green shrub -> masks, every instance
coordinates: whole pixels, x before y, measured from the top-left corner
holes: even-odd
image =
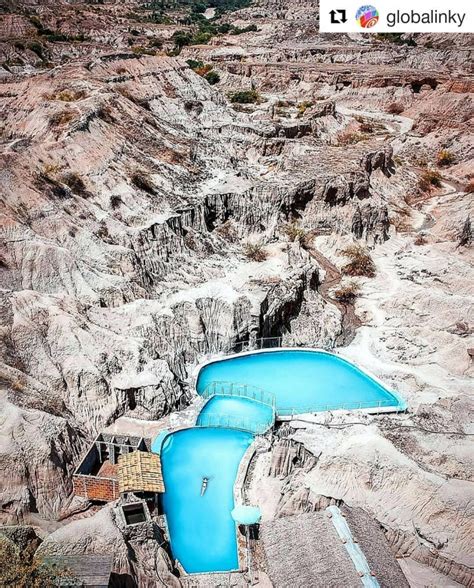
[[[244,90],[235,92],[230,95],[230,100],[232,103],[249,104],[256,103],[260,101],[260,95],[257,91],[252,89],[253,90]]]
[[[257,32],[258,30],[257,25],[253,24],[246,27],[242,28],[234,26],[231,26],[228,32],[232,35],[238,35],[249,32]]]
[[[27,48],[37,54],[40,59],[44,58],[43,57],[43,52],[44,48],[43,48],[42,44],[37,41],[31,41],[27,44]]]
[[[196,70],[196,69],[204,67],[204,63],[200,60],[188,59],[186,62],[191,69]]]
[[[0,585],[18,588],[24,587],[33,588],[53,588],[62,585],[61,578],[69,578],[68,585],[77,584],[72,575],[66,568],[59,569],[48,564],[39,557],[34,557],[28,547],[22,551],[11,541],[4,536],[0,536]]]
[[[213,85],[217,84],[220,80],[220,77],[218,73],[214,71],[209,71],[204,77],[208,82],[209,84]]]
[[[200,31],[194,35],[191,40],[191,45],[198,45],[207,44],[211,39],[213,35],[209,32]]]
[[[122,203],[122,200],[120,196],[118,195],[112,195],[110,199],[110,204],[112,209],[116,209],[119,208]]]
[[[313,106],[313,102],[309,101],[303,101],[302,103],[298,104],[298,115],[299,117],[303,116],[307,109]]]

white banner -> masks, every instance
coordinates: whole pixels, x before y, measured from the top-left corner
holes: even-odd
[[[433,1],[423,0],[370,0],[370,3],[362,1],[346,0],[320,0],[320,31],[333,33],[342,32],[374,33],[439,32],[474,33],[474,2],[465,0]]]

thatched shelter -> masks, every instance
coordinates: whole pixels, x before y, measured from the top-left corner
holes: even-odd
[[[63,572],[64,575],[60,578],[60,586],[67,588],[71,587],[96,588],[108,588],[109,584],[114,560],[113,555],[93,555],[53,555],[47,556],[44,560],[46,564]]]
[[[377,580],[382,588],[408,588],[409,585],[398,562],[392,552],[390,548],[380,525],[375,519],[362,509],[358,508],[350,508],[344,507],[341,509],[345,517],[353,536],[357,541],[366,558],[371,570],[373,571]]]
[[[305,587],[338,588],[342,586],[348,588],[361,586],[361,580],[355,569],[351,560],[330,519],[325,512],[312,512],[278,519],[260,524],[261,536],[266,557],[269,576],[275,588],[301,588]]]
[[[126,493],[149,493],[153,494],[165,492],[165,488],[162,473],[160,457],[153,453],[138,451],[121,456],[118,463],[118,474],[119,490],[121,494]]]

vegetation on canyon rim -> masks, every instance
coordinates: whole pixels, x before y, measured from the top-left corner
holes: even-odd
[[[11,541],[4,537],[0,536],[0,586],[11,586],[17,588],[54,588],[61,585],[61,581],[67,577],[70,582],[72,579],[65,569],[60,570],[49,565],[40,557],[35,557],[31,551],[27,549],[22,551]]]
[[[342,273],[346,275],[355,276],[359,276],[374,277],[376,273],[375,265],[367,249],[359,244],[354,244],[344,249],[342,252],[345,257],[349,258],[349,262],[342,267]]]

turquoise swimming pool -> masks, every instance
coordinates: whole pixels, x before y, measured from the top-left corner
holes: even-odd
[[[283,415],[341,409],[374,408],[392,408],[396,410],[404,410],[407,406],[398,397],[348,361],[333,354],[322,351],[300,350],[294,349],[251,353],[219,360],[205,365],[199,372],[196,386],[198,394],[204,394],[208,386],[214,382],[231,382],[258,387],[275,395],[277,414]]]
[[[233,488],[240,461],[253,439],[253,434],[239,430],[209,427],[211,428],[193,428],[179,431],[166,437],[161,448],[162,467],[166,491],[163,496],[163,507],[166,515],[173,555],[189,573],[236,570],[239,566],[237,552],[236,529],[231,514],[234,505]],[[207,477],[209,480],[206,492],[201,496],[202,477]]]
[[[263,433],[274,422],[275,412],[281,415],[326,410],[379,407],[402,411],[407,407],[404,402],[372,378],[347,361],[327,352],[303,350],[273,350],[268,352],[242,355],[209,363],[200,370],[196,386],[199,393],[208,399],[197,419],[195,427],[169,434],[163,433],[153,441],[152,450],[161,454],[162,468],[166,491],[163,497],[163,506],[167,521],[173,555],[188,573],[232,571],[239,568],[236,535],[236,526],[231,515],[234,504],[234,485],[240,463],[255,434]],[[209,480],[205,493],[201,495],[203,477]]]

